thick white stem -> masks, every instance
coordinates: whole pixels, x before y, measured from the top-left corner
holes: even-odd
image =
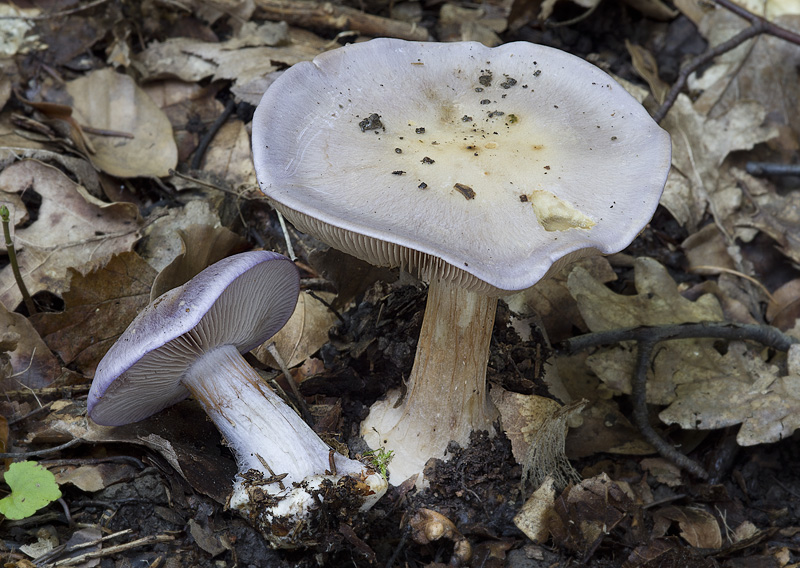
[[[329,449],[307,424],[270,389],[244,359],[234,346],[227,345],[216,348],[202,356],[192,367],[183,381],[211,418],[236,456],[240,471],[254,469],[263,472],[265,476],[287,474],[284,485],[302,481],[306,477],[329,469]]]
[[[356,508],[369,509],[386,490],[386,480],[360,463],[332,451],[302,419],[267,386],[233,346],[220,346],[204,354],[192,367],[183,381],[217,426],[236,456],[240,473],[253,469],[262,473],[264,478],[286,474],[282,480],[267,484],[255,483],[259,494],[267,493],[269,499],[252,500],[252,483],[239,478],[234,485],[230,506],[252,519],[274,546],[291,548],[304,541],[304,529],[313,531],[314,521],[309,522],[309,514],[322,497],[313,495],[321,491],[326,480],[336,484],[345,477],[352,476],[350,486],[356,488],[352,503]]]
[[[362,426],[362,435],[372,448],[383,447],[396,453],[390,467],[390,481],[396,485],[421,470],[429,458],[446,458],[446,448],[450,441],[456,441],[463,447],[468,446],[471,432],[477,430],[493,431],[493,423],[498,414],[487,395],[486,373],[497,299],[463,289],[445,282],[434,281],[430,284],[427,303],[413,368],[407,382],[405,395],[396,391],[390,392],[386,398],[374,404]]]

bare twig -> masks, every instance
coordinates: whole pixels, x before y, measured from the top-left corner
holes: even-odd
[[[745,168],[748,173],[754,176],[800,176],[800,164],[787,164],[763,162],[747,162]]]
[[[211,142],[221,128],[236,108],[235,99],[232,97],[227,103],[224,110],[217,118],[200,141],[194,153],[191,163],[191,167],[194,171],[200,169],[201,162]]]
[[[354,30],[366,35],[376,37],[391,37],[416,41],[425,41],[429,39],[429,31],[418,25],[365,13],[353,8],[332,3],[309,0],[298,2],[291,0],[256,0],[257,16],[274,21],[286,21],[289,25],[307,28],[321,28],[342,31]]]
[[[75,438],[65,443],[51,448],[50,448],[28,452],[14,453],[0,453],[0,459],[4,459],[9,458],[13,459],[35,457],[57,452],[82,443],[81,438]]]
[[[708,63],[718,56],[733,49],[745,41],[764,33],[771,35],[800,46],[800,35],[780,26],[752,13],[729,0],[714,0],[717,4],[750,22],[751,25],[726,41],[714,47],[708,51],[692,59],[680,72],[675,82],[667,94],[664,101],[654,114],[653,119],[660,123],[674,104],[679,94],[683,90],[690,75],[699,68]]]

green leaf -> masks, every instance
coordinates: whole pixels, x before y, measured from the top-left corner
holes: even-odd
[[[0,513],[12,520],[17,520],[29,517],[37,511],[51,502],[61,498],[61,494],[53,474],[36,462],[26,461],[11,464],[8,471],[4,475],[4,479],[11,489],[11,494],[0,500]]]

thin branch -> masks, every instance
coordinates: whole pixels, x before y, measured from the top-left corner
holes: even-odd
[[[680,72],[675,82],[667,94],[664,101],[654,114],[653,118],[656,122],[660,123],[674,104],[692,73],[718,56],[733,49],[745,41],[764,33],[771,35],[800,46],[800,35],[752,13],[729,0],[714,0],[717,4],[748,21],[751,25],[726,41],[714,47],[705,53],[693,58]]]
[[[657,342],[676,339],[705,338],[736,340],[752,340],[780,351],[787,351],[791,345],[799,343],[800,340],[785,334],[776,328],[764,325],[724,323],[720,322],[702,322],[698,323],[674,324],[658,326],[644,326],[591,333],[566,340],[562,344],[566,351],[574,352],[597,346],[628,341],[653,341]]]
[[[27,452],[15,453],[0,453],[0,459],[5,459],[9,458],[13,459],[35,457],[57,452],[79,444],[83,442],[83,440],[79,438],[75,438],[65,443],[51,448]]]
[[[699,478],[708,479],[708,474],[701,465],[676,449],[659,435],[650,423],[646,397],[647,372],[657,340],[638,341],[637,348],[637,362],[632,384],[633,419],[645,440],[657,450],[660,455]]]
[[[786,351],[794,344],[799,344],[800,340],[785,334],[776,328],[763,325],[719,323],[715,322],[703,322],[648,327],[647,326],[614,330],[587,334],[567,340],[562,344],[569,353],[602,345],[630,341],[637,341],[636,368],[631,382],[632,390],[633,418],[642,435],[661,455],[699,478],[708,479],[708,474],[700,464],[678,451],[658,434],[650,423],[646,397],[647,373],[655,346],[662,341],[679,339],[700,338],[712,338],[732,340],[751,340],[780,351]]]

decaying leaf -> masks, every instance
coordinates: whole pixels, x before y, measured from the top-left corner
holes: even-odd
[[[100,359],[133,319],[149,303],[149,290],[156,272],[139,256],[132,251],[113,256],[107,264],[84,275],[73,269],[69,269],[70,279],[69,290],[64,293],[65,310],[60,313],[40,313],[33,316],[31,320],[36,329],[43,337],[48,346],[58,354],[66,364],[71,364],[87,375],[91,375]]]
[[[250,138],[244,123],[238,119],[225,124],[217,133],[207,151],[202,164],[202,169],[209,173],[227,181],[231,186],[236,187],[243,185],[256,186],[256,174],[251,155]]]
[[[602,256],[596,255],[583,258],[544,278],[532,287],[508,297],[504,298],[511,311],[523,317],[534,313],[543,322],[551,342],[557,343],[573,335],[573,327],[586,330],[586,325],[567,287],[567,279],[574,267],[582,267],[597,281],[604,284],[616,280],[617,276],[607,259]]]
[[[759,103],[752,101],[739,101],[724,113],[713,118],[709,118],[695,109],[687,96],[681,94],[662,124],[671,134],[673,147],[672,166],[661,202],[679,222],[692,233],[698,228],[708,207],[720,221],[724,218],[724,211],[727,186],[717,187],[722,165],[728,155],[737,150],[749,149],[757,144],[774,138],[778,133],[776,128],[762,125],[766,116],[766,110]]]
[[[68,83],[67,90],[72,98],[76,118],[82,125],[118,133],[100,136],[87,134],[96,151],[88,157],[97,168],[113,176],[124,178],[142,176],[167,176],[177,163],[177,150],[169,121],[148,95],[136,85],[132,78],[109,69],[101,69]]]
[[[136,207],[127,203],[106,204],[89,195],[83,187],[74,183],[57,169],[32,160],[27,160],[13,164],[0,173],[0,200],[2,193],[10,194],[35,193],[42,197],[36,222],[15,231],[14,240],[22,276],[30,293],[46,290],[61,295],[69,285],[69,267],[86,271],[114,254],[129,250],[138,237],[139,216]],[[23,300],[14,279],[11,267],[7,266],[0,273],[0,301],[12,310]]]
[[[208,225],[191,225],[183,229],[175,230],[180,239],[182,251],[172,262],[159,272],[153,283],[150,293],[150,301],[154,300],[166,291],[185,284],[205,268],[226,257],[239,252],[243,252],[247,247],[247,241],[227,228],[219,226],[215,227]]]
[[[274,342],[278,352],[286,364],[290,368],[300,364],[317,351],[328,341],[328,332],[337,320],[335,313],[318,298],[321,298],[329,303],[334,299],[335,295],[330,293],[317,292],[315,297],[307,293],[300,293],[294,312],[286,324],[268,343]],[[254,354],[262,362],[273,367],[277,366],[274,360],[263,345],[255,350]]]
[[[151,213],[149,222],[143,231],[143,239],[137,246],[137,250],[153,268],[160,272],[183,252],[183,246],[179,234],[179,230],[184,230],[193,225],[220,226],[219,215],[215,212],[217,203],[210,203],[206,200],[192,199],[182,207],[157,209]]]
[[[655,514],[656,522],[660,519],[677,522],[680,529],[681,536],[693,547],[707,549],[719,549],[722,545],[722,536],[719,524],[712,514],[698,507],[671,507],[660,508]]]
[[[188,38],[174,38],[154,43],[135,57],[147,79],[166,78],[179,78],[185,81],[194,82],[206,78],[214,80],[232,80],[236,83],[232,87],[237,95],[253,105],[257,104],[269,84],[266,77],[273,72],[301,61],[310,60],[323,51],[324,40],[309,41],[309,33],[298,37],[297,32],[289,32],[289,44],[279,46],[269,45],[270,41],[286,42],[287,36],[276,36],[272,39],[267,39],[257,46],[230,48],[241,41],[237,37],[225,42],[212,43]],[[277,27],[281,24],[270,24]]]
[[[604,473],[598,476],[587,479],[576,485],[568,487],[555,499],[554,506],[555,515],[549,516],[548,529],[552,536],[556,545],[581,553],[585,552],[627,518],[635,498],[630,486],[625,482],[612,480]]]
[[[781,376],[777,366],[765,363],[758,354],[750,353],[742,342],[731,343],[725,356],[718,364],[715,374],[677,387],[676,400],[658,415],[667,424],[676,423],[687,429],[714,429],[741,423],[741,427],[737,435],[737,442],[743,446],[774,442],[789,437],[800,425],[800,345],[794,345],[789,349],[787,374]]]
[[[4,306],[0,304],[0,330],[4,330],[0,336],[0,348],[4,359],[10,368],[5,367],[0,378],[0,390],[5,391],[19,390],[26,387],[35,389],[45,387],[53,383],[61,373],[61,365],[37,332],[29,319],[20,314],[8,311]]]
[[[503,429],[512,444],[512,452],[517,462],[523,465],[522,484],[537,487],[547,478],[553,479],[557,488],[565,487],[569,482],[576,481],[580,478],[565,456],[565,440],[569,418],[580,413],[585,401],[564,406],[551,399],[534,395],[525,395],[506,391],[500,388],[492,388],[490,392],[491,398],[501,415]]]
[[[682,297],[675,283],[664,268],[653,259],[637,258],[635,262],[635,283],[638,294],[631,296],[617,295],[591,277],[584,269],[577,268],[570,274],[568,285],[589,328],[594,332],[629,327],[722,320],[722,312],[717,299],[708,293],[693,302]],[[691,381],[693,377],[716,373],[721,355],[714,349],[712,341],[690,339],[666,342],[660,346],[650,370],[647,393],[648,402],[656,404],[669,404],[675,397],[675,385]],[[587,363],[613,392],[630,393],[630,381],[635,365],[635,346],[620,345],[598,351],[587,359]]]
[[[85,401],[60,400],[53,403],[48,414],[32,428],[25,432],[25,444],[33,444],[45,439],[49,444],[54,440],[68,441],[76,438],[93,443],[119,443],[143,446],[159,454],[196,490],[224,504],[230,492],[237,469],[233,456],[222,449],[219,433],[200,406],[191,400],[179,403],[143,421],[120,427],[99,426],[87,418]]]
[[[134,466],[124,463],[114,463],[113,462],[75,466],[73,465],[54,468],[56,482],[60,485],[71,484],[83,491],[90,492],[96,492],[116,483],[134,478],[138,470]]]
[[[536,543],[545,543],[550,535],[549,524],[555,520],[550,520],[550,516],[555,514],[553,510],[556,491],[553,478],[547,478],[527,500],[514,518],[515,525],[531,540]]]

